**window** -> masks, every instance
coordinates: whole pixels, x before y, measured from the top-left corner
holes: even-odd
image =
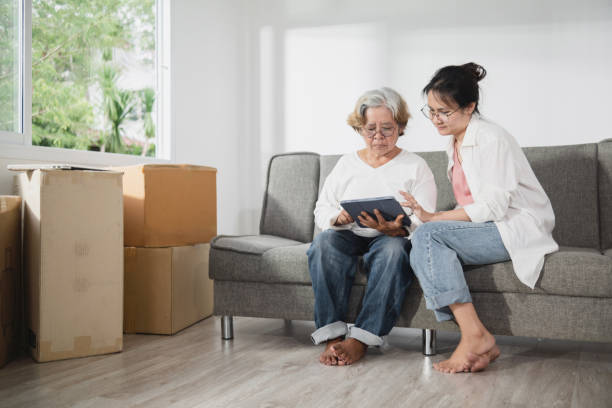
[[[0,0],[0,48],[2,51],[0,54],[0,132],[6,132],[19,133],[22,131],[21,122],[21,111],[22,101],[21,86],[22,78],[20,66],[21,57],[20,59],[21,47],[20,34],[21,30],[19,2],[13,1]]]
[[[159,44],[168,44],[161,27],[168,19],[169,0],[0,0],[0,38],[2,49],[10,49],[10,53],[2,52],[0,59],[0,132],[23,134],[24,143],[33,145],[170,158],[166,148],[162,155],[157,147],[170,145],[163,138],[168,123],[162,124],[163,116],[162,103],[167,107],[167,101],[162,101],[169,80],[167,64],[161,69],[161,52]],[[22,41],[25,36],[31,43],[31,55],[23,52],[23,43],[29,51],[29,41]],[[22,77],[31,82],[31,87],[25,86]]]

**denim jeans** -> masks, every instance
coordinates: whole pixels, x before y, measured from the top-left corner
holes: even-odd
[[[326,230],[316,236],[307,253],[310,273],[315,297],[315,322],[317,329],[311,336],[315,345],[341,336],[352,337],[370,346],[378,346],[383,344],[382,336],[388,335],[401,311],[407,289],[412,281],[412,273],[409,260],[410,242],[404,238],[382,235],[375,237],[361,237],[348,230]],[[357,269],[359,256],[363,256],[364,265],[367,272],[367,283],[360,311],[353,326],[349,329],[345,321],[350,293]]]
[[[448,305],[458,303],[468,303],[473,302],[464,276],[463,265],[480,265],[508,261],[510,257],[504,245],[496,225],[492,222],[478,223],[459,221],[440,221],[426,223],[418,227],[411,237],[412,245],[410,256],[411,265],[423,291],[427,308],[434,311],[438,321],[450,320],[454,317]]]

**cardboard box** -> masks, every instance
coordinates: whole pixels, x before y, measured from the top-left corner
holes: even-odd
[[[26,297],[26,323],[28,328],[27,341],[32,356],[39,362],[117,352],[122,350],[123,302],[123,225],[122,176],[120,172],[46,169],[25,171],[19,175],[18,186],[24,202],[24,270]]]
[[[125,261],[124,332],[129,333],[173,334],[211,315],[213,310],[213,281],[209,279],[208,268],[209,244],[198,244],[200,245],[163,248],[146,248],[126,247],[124,257]]]
[[[21,238],[21,198],[17,196],[0,196],[0,367],[4,366],[17,352],[18,324],[18,301],[17,288],[19,287]]]
[[[156,165],[152,164],[114,168],[124,172],[124,226],[125,230],[124,241],[125,246],[144,247],[165,247],[190,245],[209,242],[216,234],[216,168],[187,165]]]

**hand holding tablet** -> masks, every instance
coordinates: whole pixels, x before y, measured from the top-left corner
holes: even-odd
[[[358,218],[361,214],[363,210],[376,220],[374,209],[378,210],[386,221],[393,221],[400,215],[404,215],[402,222],[405,227],[410,226],[411,221],[397,200],[391,196],[386,196],[382,197],[377,197],[361,199],[340,201],[340,204],[351,216],[360,227],[367,228],[366,226],[362,225]]]

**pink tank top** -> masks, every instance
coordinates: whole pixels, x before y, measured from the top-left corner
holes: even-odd
[[[454,163],[452,169],[452,175],[451,173],[453,190],[455,197],[456,201],[459,206],[464,206],[473,203],[474,201],[470,190],[461,164],[459,161],[458,154],[456,149],[454,149],[453,158]]]

